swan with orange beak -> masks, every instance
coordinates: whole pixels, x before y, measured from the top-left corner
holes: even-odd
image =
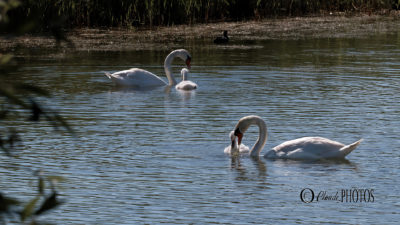
[[[361,143],[362,139],[359,140],[351,144],[347,145],[322,137],[303,137],[288,141],[287,141],[275,147],[264,155],[265,158],[276,159],[342,159],[353,151]],[[251,125],[257,125],[259,128],[259,135],[256,142],[250,151],[250,156],[254,157],[258,157],[267,140],[267,126],[263,119],[254,115],[246,116],[240,119],[236,125],[233,133],[231,148],[235,147],[235,139],[238,138],[237,144],[241,146],[242,139],[244,134]]]

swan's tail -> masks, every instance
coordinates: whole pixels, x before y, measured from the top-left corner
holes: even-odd
[[[112,79],[112,74],[108,72],[104,72],[106,76],[110,79]]]
[[[355,149],[356,149],[359,144],[364,140],[362,139],[359,140],[351,144],[345,146],[340,149],[340,151],[343,155],[343,157],[349,154]]]

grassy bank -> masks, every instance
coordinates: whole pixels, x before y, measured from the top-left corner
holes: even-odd
[[[232,47],[240,45],[249,40],[290,39],[333,37],[345,37],[366,36],[377,33],[389,33],[400,29],[398,21],[400,11],[396,9],[400,0],[264,0],[202,0],[121,0],[117,1],[99,0],[0,0],[0,47],[0,52],[18,51],[20,49],[52,49],[61,47],[65,51],[72,49],[78,50],[113,51],[119,51],[160,48],[170,49],[189,45],[188,41],[203,39],[207,43],[217,36],[221,35],[222,30],[228,30],[231,39]]]
[[[398,9],[400,0],[278,0],[120,0],[114,1],[104,0],[21,0],[22,5],[8,12],[11,21],[17,24],[20,18],[29,18],[29,20],[41,25],[41,29],[50,29],[56,26],[61,26],[66,28],[85,27],[149,27],[162,25],[166,26],[182,24],[193,24],[198,23],[239,21],[253,19],[274,18],[282,16],[304,16],[312,14],[319,14],[325,12],[367,12],[385,10]],[[16,26],[12,22],[10,26]]]
[[[378,15],[360,14],[349,17],[340,14],[318,17],[291,17],[276,19],[267,19],[255,21],[210,23],[206,24],[168,26],[158,26],[151,29],[134,29],[116,28],[110,29],[88,28],[81,28],[73,29],[68,33],[67,37],[76,48],[72,48],[67,44],[61,42],[61,46],[57,46],[57,42],[53,37],[32,35],[25,35],[11,39],[0,36],[0,52],[18,52],[18,49],[30,49],[34,50],[57,49],[65,51],[77,50],[82,51],[126,51],[160,49],[170,50],[174,48],[191,47],[193,41],[204,43],[202,47],[241,48],[258,47],[253,44],[260,40],[294,40],[310,38],[365,38],[372,35],[395,34],[400,30],[400,23],[398,23],[400,16],[398,12],[393,12],[389,15]],[[215,46],[212,41],[216,36],[220,36],[223,30],[228,30],[231,38],[230,44],[225,46]]]

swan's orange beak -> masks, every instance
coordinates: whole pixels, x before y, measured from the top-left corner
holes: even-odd
[[[190,62],[191,64],[191,58],[189,57],[187,57],[186,62],[187,68],[190,69],[191,67]]]
[[[238,146],[240,146],[243,136],[243,135],[244,134],[240,133],[237,135],[238,139]]]

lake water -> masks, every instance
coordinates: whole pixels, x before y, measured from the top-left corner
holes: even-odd
[[[18,160],[1,155],[0,186],[3,192],[11,196],[28,196],[20,200],[27,201],[36,193],[34,178],[25,170],[8,166],[19,164],[42,170],[47,174],[62,176],[67,179],[59,184],[60,197],[68,202],[40,219],[58,224],[273,224],[281,223],[294,224],[328,223],[337,224],[397,224],[400,218],[399,176],[400,172],[400,107],[399,103],[400,83],[400,34],[387,34],[359,39],[315,39],[280,41],[276,40],[247,43],[234,42],[226,46],[215,46],[200,40],[181,45],[191,52],[193,58],[190,79],[198,84],[199,89],[189,94],[163,88],[145,91],[117,88],[103,75],[102,71],[117,71],[134,67],[142,68],[164,77],[162,64],[168,51],[109,52],[76,52],[61,54],[35,52],[20,60],[20,68],[13,76],[50,90],[53,96],[45,105],[58,110],[76,130],[76,138],[55,132],[45,121],[34,127],[23,124],[19,128],[24,139],[24,146]],[[262,117],[268,125],[268,141],[262,154],[284,141],[304,136],[322,136],[347,144],[364,137],[362,144],[343,161],[323,161],[311,162],[284,160],[254,160],[246,156],[234,161],[222,151],[230,143],[228,135],[240,118],[252,114]],[[250,147],[257,139],[257,127],[251,127],[242,141]],[[174,65],[175,76],[180,79],[179,72],[184,63],[177,59]],[[346,192],[360,195],[357,201],[341,196]],[[326,197],[338,194],[338,198],[333,200],[323,199],[323,192]],[[311,191],[316,195],[311,203],[306,203],[312,197]],[[305,202],[300,198],[302,191]]]

